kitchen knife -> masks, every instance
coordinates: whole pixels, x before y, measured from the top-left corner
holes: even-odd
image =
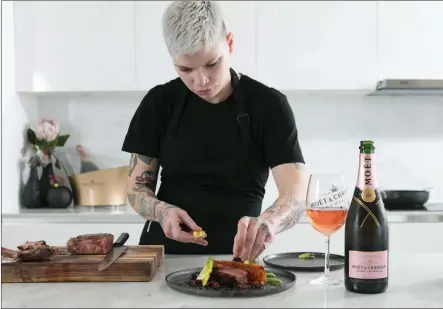
[[[98,271],[101,271],[105,269],[121,256],[121,254],[127,250],[127,246],[124,246],[125,242],[127,241],[129,237],[129,233],[122,233],[119,237],[114,243],[112,248],[111,249],[99,265],[98,267]]]

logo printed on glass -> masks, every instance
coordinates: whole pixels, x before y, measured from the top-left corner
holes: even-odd
[[[346,188],[341,187],[332,185],[328,193],[320,195],[319,199],[318,199],[310,204],[310,208],[321,209],[327,209],[331,208],[332,209],[343,208],[347,207],[346,191],[347,192]]]

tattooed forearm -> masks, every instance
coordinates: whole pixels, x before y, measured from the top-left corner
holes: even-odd
[[[293,194],[287,194],[278,198],[275,203],[259,216],[262,220],[266,220],[275,234],[277,234],[287,230],[294,226],[300,219],[303,214],[304,214],[306,206],[305,205],[305,201],[302,201],[295,198]]]
[[[127,195],[128,201],[134,210],[147,220],[158,221],[163,227],[163,222],[167,216],[168,211],[167,210],[174,206],[166,203],[157,199],[155,195],[155,192],[157,184],[158,168],[158,161],[154,158],[136,154],[132,154],[129,169],[129,176],[127,188]]]
[[[172,208],[176,208],[176,206],[166,203],[157,199],[153,191],[147,187],[136,184],[132,188],[132,190],[128,190],[127,194],[128,200],[134,210],[147,220],[156,221],[160,223],[163,227],[163,223],[168,215],[168,210]]]
[[[277,166],[272,169],[273,175],[277,185],[279,194],[279,197],[274,204],[262,213],[262,214],[258,217],[268,225],[273,234],[277,234],[292,228],[300,219],[306,210],[305,200],[308,181],[308,173],[305,172],[305,163],[295,162],[293,163],[288,163]]]

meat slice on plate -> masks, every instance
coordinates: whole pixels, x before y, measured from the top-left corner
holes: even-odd
[[[71,254],[80,255],[104,255],[108,253],[113,246],[114,238],[113,234],[105,233],[98,233],[96,234],[85,234],[70,238],[67,243],[67,249]]]
[[[233,285],[234,284],[244,285],[248,283],[248,273],[245,271],[238,268],[226,267],[224,267],[220,269],[215,270],[219,278],[221,284]]]
[[[214,263],[214,267],[219,271],[228,267],[238,269],[243,271],[247,273],[247,278],[248,284],[259,286],[265,284],[267,280],[266,277],[266,272],[263,266],[258,264],[245,264],[241,262],[228,261],[220,260],[216,260]]]

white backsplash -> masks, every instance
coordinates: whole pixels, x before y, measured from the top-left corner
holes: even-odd
[[[382,188],[415,189],[433,187],[430,202],[443,202],[443,97],[369,97],[358,94],[332,94],[289,94],[288,97],[295,114],[302,148],[309,170],[314,173],[345,173],[350,188],[355,185],[358,162],[358,151],[359,141],[363,139],[371,139],[375,141],[377,158],[377,167],[379,183]],[[92,159],[102,168],[129,164],[129,155],[120,150],[131,118],[144,93],[101,93],[99,94],[79,94],[38,97],[40,117],[53,118],[61,122],[61,132],[72,134],[64,150],[75,172],[79,171],[79,161],[74,149],[76,143],[81,143]],[[263,207],[270,205],[277,196],[276,187],[271,175]]]

